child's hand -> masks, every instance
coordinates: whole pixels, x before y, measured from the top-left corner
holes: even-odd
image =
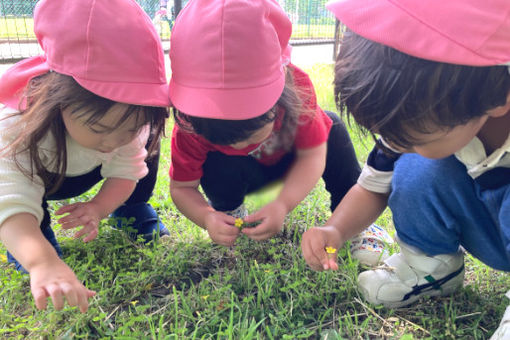
[[[62,309],[64,305],[64,298],[70,306],[78,306],[82,313],[86,312],[88,308],[88,299],[97,293],[88,289],[79,281],[71,269],[61,260],[57,259],[56,261],[46,262],[31,267],[30,272],[31,290],[37,309],[45,309],[47,306],[47,300],[50,296],[56,310]]]
[[[276,200],[263,207],[258,211],[246,217],[244,221],[248,223],[260,222],[260,224],[252,228],[245,228],[241,231],[250,238],[258,241],[268,239],[280,232],[282,228],[287,212],[286,205]]]
[[[337,256],[336,248],[343,244],[342,238],[338,230],[332,226],[324,226],[320,227],[314,227],[303,233],[301,245],[304,258],[308,265],[314,270],[320,271],[325,270],[338,270],[338,265],[336,261],[336,254]]]
[[[238,227],[235,226],[235,218],[226,214],[222,212],[216,211],[208,213],[205,217],[205,227],[210,237],[215,243],[226,246],[232,246],[239,235],[240,231]]]
[[[97,237],[99,223],[101,219],[99,212],[100,208],[95,202],[79,202],[62,207],[56,211],[56,215],[60,215],[68,213],[69,214],[57,220],[62,226],[63,229],[71,229],[80,226],[84,227],[74,234],[75,239],[82,236],[87,235],[83,240],[85,242],[89,242]]]

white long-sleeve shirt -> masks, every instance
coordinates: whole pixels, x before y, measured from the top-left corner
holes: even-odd
[[[101,165],[101,175],[105,178],[121,178],[136,181],[142,178],[149,172],[145,160],[147,153],[145,147],[149,134],[149,129],[147,125],[133,141],[109,153],[104,153],[81,146],[68,135],[66,136],[67,160],[66,177],[72,177],[82,175],[91,171]],[[43,217],[42,201],[45,190],[42,179],[35,174],[33,180],[20,171],[12,156],[1,155],[0,160],[0,227],[8,217],[21,213],[29,213],[35,216],[40,224]],[[16,131],[10,128],[19,122],[19,116],[2,119],[17,111],[7,107],[0,106],[0,150],[9,145],[15,137]],[[39,144],[39,151],[41,159],[47,168],[51,171],[51,161],[54,157],[56,149],[55,141],[53,136],[50,132]],[[16,159],[23,168],[30,169],[31,162],[28,152],[16,155]]]

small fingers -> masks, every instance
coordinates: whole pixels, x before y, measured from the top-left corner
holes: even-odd
[[[261,221],[263,218],[263,217],[260,213],[260,211],[259,211],[247,216],[242,220],[247,223],[252,223]]]
[[[228,226],[230,227],[228,228],[229,229],[225,228],[229,232],[221,231],[213,235],[213,234],[210,233],[211,238],[215,243],[226,246],[232,246],[235,242],[239,234],[239,230],[235,227]],[[234,230],[229,230],[232,229]]]
[[[55,284],[49,284],[46,289],[48,292],[50,296],[54,306],[56,310],[60,310],[63,308],[64,304],[63,293],[61,288]]]
[[[47,305],[47,298],[50,296],[44,288],[37,288],[32,290],[32,295],[33,295],[36,307],[40,310],[46,309]]]
[[[250,238],[257,241],[265,240],[277,234],[279,230],[273,230],[267,223],[263,223],[253,228],[245,228],[241,231]]]
[[[76,306],[78,303],[78,295],[79,295],[75,289],[71,284],[64,282],[65,283],[61,283],[61,288],[62,292],[66,299],[68,304],[71,306]]]
[[[312,252],[324,270],[332,269],[330,266],[330,256],[336,254],[336,249],[334,254],[328,254],[325,249],[325,243],[321,238],[321,242],[311,242],[310,245]]]
[[[98,230],[96,221],[91,220],[88,222],[83,224],[83,228],[78,231],[74,234],[74,239],[79,238],[85,235],[87,235],[83,240],[84,242],[88,242],[96,238],[98,234]]]
[[[47,298],[51,297],[52,302],[56,310],[61,310],[64,306],[64,296],[69,306],[77,306],[82,313],[87,312],[89,304],[87,299],[95,296],[96,292],[88,289],[79,283],[79,286],[74,286],[69,283],[63,283],[59,285],[55,284],[50,285],[45,289],[41,288],[33,292],[35,302],[38,309],[45,309],[47,306]]]
[[[77,204],[76,203],[74,204],[66,205],[62,207],[61,207],[54,213],[57,215],[62,215],[66,213],[70,213],[71,212],[77,208]]]
[[[338,265],[336,261],[336,254],[334,258],[329,258],[328,261],[328,265],[329,269],[334,270],[338,270]]]
[[[69,214],[57,220],[62,226],[62,228],[66,229],[70,229],[76,227],[80,225],[84,225],[86,221],[87,215],[82,211],[78,211],[71,214]]]
[[[321,271],[326,269],[321,262],[321,258],[317,256],[313,249],[311,240],[309,237],[305,237],[305,235],[303,235],[302,244],[302,249],[303,255],[307,264],[314,270],[317,271]]]
[[[86,289],[82,290],[82,294],[78,294],[78,298],[77,305],[82,313],[84,313],[88,310],[89,302],[88,304],[88,299],[94,296],[95,296],[96,292],[85,288]]]
[[[237,238],[237,236],[231,237],[233,236],[217,235],[212,235],[210,234],[211,239],[217,244],[225,246],[232,246]]]
[[[93,228],[89,233],[82,241],[86,243],[93,240],[97,237],[98,233],[98,229],[97,228]]]

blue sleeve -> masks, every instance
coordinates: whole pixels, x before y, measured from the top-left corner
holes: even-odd
[[[396,153],[392,153],[383,151],[376,145],[372,150],[369,155],[367,161],[367,165],[379,171],[393,171],[395,163],[402,154]]]

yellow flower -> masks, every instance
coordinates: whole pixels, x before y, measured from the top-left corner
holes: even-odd
[[[134,307],[138,302],[138,300],[133,300],[135,301],[131,301],[131,303]]]
[[[235,226],[241,229],[244,223],[243,219],[241,218],[236,218],[235,222]]]
[[[209,297],[209,295],[203,295],[202,298],[203,300],[207,300]]]
[[[325,249],[328,254],[334,254],[337,250],[337,249],[333,247],[327,246]]]
[[[0,254],[0,261],[3,262],[7,262],[7,258],[6,255],[2,254]]]

